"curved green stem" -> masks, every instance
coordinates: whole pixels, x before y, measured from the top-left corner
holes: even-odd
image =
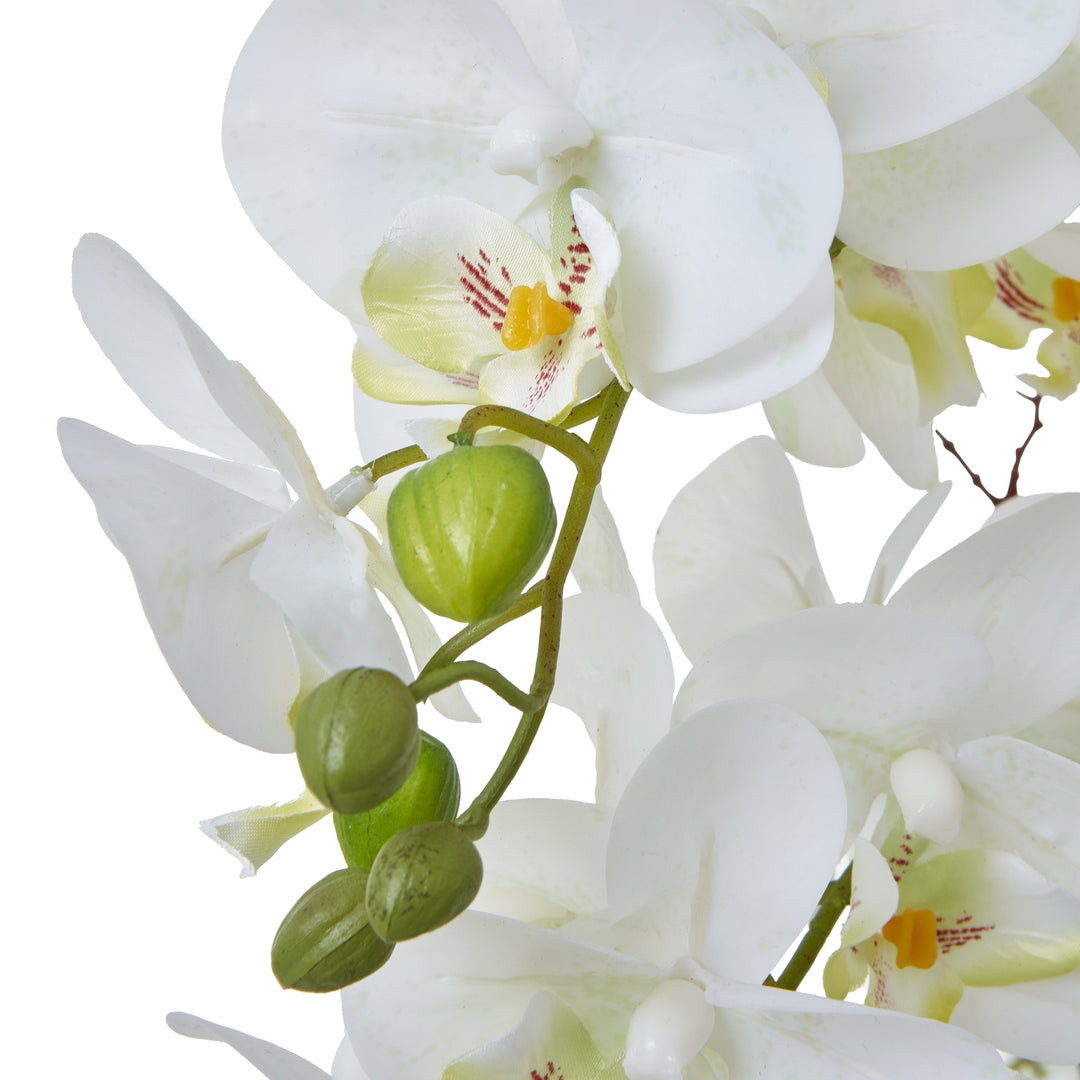
[[[418,445],[413,444],[390,452],[375,459],[363,467],[363,471],[371,481],[375,482],[384,476],[416,463],[427,460],[427,456]]]
[[[561,629],[563,591],[588,515],[594,492],[600,480],[601,468],[609,450],[629,394],[613,381],[602,395],[602,406],[589,442],[570,436],[588,448],[588,456],[575,454],[572,458],[578,466],[578,471],[545,579],[540,584],[541,621],[531,693],[539,696],[546,703],[554,684]],[[474,840],[484,834],[491,811],[505,792],[529,751],[546,709],[546,704],[533,711],[524,712],[501,760],[485,787],[457,821]],[[484,406],[465,415],[479,414],[471,430],[488,423],[498,423],[480,410],[498,408]],[[522,431],[524,425],[512,428],[533,438],[531,431]],[[548,444],[560,449],[553,441]]]
[[[483,427],[498,426],[548,445],[571,460],[578,469],[579,475],[588,477],[594,488],[600,481],[600,465],[589,443],[571,432],[506,406],[494,405],[481,405],[469,410],[460,420],[458,431],[463,434],[474,434]]]
[[[453,663],[431,670],[427,669],[408,687],[417,702],[424,701],[432,695],[460,681],[467,680],[478,682],[486,686],[515,708],[525,712],[538,709],[545,704],[543,699],[535,695],[525,693],[494,668],[480,662],[471,660]]]
[[[769,977],[765,984],[788,990],[796,990],[814,962],[851,898],[852,863],[849,863],[842,874],[828,885],[819,902],[818,908],[810,922],[801,942],[780,976],[775,980]]]

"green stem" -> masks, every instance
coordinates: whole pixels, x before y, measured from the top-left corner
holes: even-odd
[[[531,692],[546,703],[538,709],[524,712],[502,758],[487,784],[457,822],[476,840],[484,834],[491,811],[505,792],[524,760],[539,729],[554,682],[561,630],[563,591],[588,515],[594,492],[600,480],[601,466],[608,453],[629,394],[613,381],[604,392],[599,416],[588,443],[578,439],[589,451],[588,456],[575,454],[572,458],[578,466],[578,474],[573,487],[546,576],[540,584],[540,630]],[[466,415],[478,414],[476,426],[500,422],[488,419],[481,409],[496,408],[485,406]],[[537,437],[521,428],[531,425],[522,424],[511,429],[532,437]],[[515,420],[523,414],[515,414],[511,419]],[[552,440],[549,445],[561,449]]]
[[[509,407],[491,404],[478,406],[468,411],[461,419],[458,430],[464,434],[474,434],[480,429],[487,426],[499,426],[548,445],[571,460],[579,470],[579,476],[587,476],[594,488],[600,481],[600,466],[590,445],[578,435]]]
[[[559,424],[559,427],[568,430],[592,420],[598,416],[603,405],[603,393],[599,393],[575,406]]]
[[[462,680],[471,680],[485,685],[515,708],[524,712],[537,709],[545,703],[537,696],[525,693],[494,668],[480,662],[471,660],[453,663],[431,670],[426,670],[408,687],[417,702],[424,701],[432,695]]]
[[[852,864],[849,863],[844,872],[827,886],[819,902],[818,908],[810,922],[801,942],[780,976],[774,981],[770,976],[765,983],[781,989],[796,990],[814,962],[845,908],[849,905],[851,898]]]
[[[422,461],[427,460],[427,456],[419,446],[414,444],[394,450],[375,459],[362,468],[373,483],[386,475]]]

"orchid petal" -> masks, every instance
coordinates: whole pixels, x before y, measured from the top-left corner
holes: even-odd
[[[373,1076],[393,1076],[399,1080],[432,1080],[449,1061],[500,1038],[519,1024],[536,990],[553,991],[584,1022],[605,1061],[622,1052],[626,1019],[650,990],[660,972],[653,966],[615,952],[575,941],[561,934],[480,912],[467,912],[434,933],[416,939],[397,951],[391,962],[361,982],[342,992],[346,1028],[362,1067]]]
[[[295,656],[280,610],[250,581],[251,545],[261,539],[278,513],[160,457],[79,421],[62,420],[58,432],[69,467],[94,500],[106,533],[128,560],[148,620],[164,656],[182,688],[206,722],[231,738],[269,752],[291,752],[294,744],[287,714],[300,686]]]
[[[1008,737],[991,737],[967,742],[958,748],[954,767],[967,792],[964,836],[966,843],[987,844],[1010,849],[1055,884],[1080,896],[1080,764],[1028,743]]]
[[[926,747],[916,747],[895,759],[890,768],[890,785],[903,816],[906,830],[910,835],[923,838],[942,845],[952,844],[959,833],[965,802],[964,791],[956,774],[942,755]]]
[[[870,577],[864,604],[883,604],[907,562],[915,546],[942,505],[952,486],[951,481],[946,481],[929,490],[908,512],[891,533],[882,548]]]
[[[332,1080],[368,1080],[357,1059],[347,1036],[342,1039],[333,1061],[331,1069]]]
[[[949,127],[891,149],[845,158],[845,197],[837,234],[844,242],[875,261],[894,267],[926,271],[943,271],[985,262],[1018,247],[1065,219],[1075,208],[1080,187],[1080,155],[1037,108],[1017,93]]]
[[[1080,698],[1075,698],[1047,717],[1018,733],[1018,737],[1075,762],[1080,762]]]
[[[635,602],[611,593],[590,592],[571,597],[565,603],[560,658],[551,700],[575,712],[582,720],[596,749],[596,801],[603,812],[612,810],[638,766],[669,729],[674,683],[671,657],[661,632],[649,614]]]
[[[1058,128],[1074,147],[1080,148],[1080,118],[1074,105],[1080,93],[1080,37],[1077,37],[1053,66],[1025,89],[1025,94]]]
[[[326,1073],[309,1062],[292,1053],[273,1044],[230,1028],[224,1027],[186,1013],[172,1012],[167,1015],[166,1021],[173,1031],[189,1038],[221,1042],[231,1047],[270,1080],[331,1080]]]
[[[343,3],[338,0],[276,0],[259,23],[237,61],[225,106],[224,150],[231,181],[257,227],[301,278],[355,321],[365,321],[359,293],[347,288],[350,272],[367,266],[386,228],[407,202],[438,192],[469,197],[512,221],[532,198],[531,188],[518,177],[501,176],[489,169],[484,156],[495,127],[506,113],[521,105],[564,104],[538,75],[509,20],[492,0],[468,0],[452,5],[419,0],[406,10],[369,3]]]
[[[949,1080],[1007,1080],[1009,1074],[993,1046],[955,1027],[805,994],[706,979],[706,994],[718,1009],[716,1028],[710,1044],[727,1062],[730,1077],[781,1075],[804,1077],[827,1077],[831,1080],[907,1080],[915,1076],[938,1076],[942,1060],[949,1063]]]
[[[665,927],[685,925],[690,951],[709,971],[758,983],[773,967],[807,919],[834,870],[841,847],[846,815],[844,794],[837,767],[824,739],[804,720],[784,707],[765,702],[745,700],[711,706],[674,729],[651,753],[628,784],[612,821],[607,867],[608,899],[613,921],[660,900]],[[733,868],[738,868],[740,888],[731,888]],[[784,793],[782,798],[762,798],[762,792]]]
[[[250,465],[169,447],[155,447],[143,446],[145,450],[188,471],[202,476],[216,484],[229,489],[263,504],[280,513],[288,510],[293,501],[287,486],[278,472],[273,469]]]
[[[370,398],[390,404],[407,401],[415,414],[415,405],[462,403],[473,405],[480,404],[479,377],[471,372],[452,372],[436,371],[403,357],[392,349],[368,327],[356,326],[358,338],[353,351],[351,371],[358,388]]]
[[[878,323],[855,318],[849,310],[840,289],[836,293],[835,328],[832,344],[821,370],[842,406],[875,446],[887,463],[906,484],[918,488],[930,488],[937,482],[937,463],[931,423],[922,423],[918,385],[908,345],[896,331]]]
[[[284,844],[330,812],[307,790],[289,803],[253,807],[220,815],[200,822],[200,829],[242,863],[241,878],[252,877]]]
[[[214,353],[221,364],[227,362],[186,314],[128,253],[106,237],[91,233],[82,238],[73,256],[73,292],[87,327],[125,381],[159,420],[190,442],[231,460],[260,465],[269,464],[265,455],[225,413],[208,388],[200,370],[200,353]]]
[[[1009,734],[1031,724],[1080,694],[1080,669],[1074,659],[1080,652],[1080,581],[1075,572],[1075,555],[1080,545],[1080,495],[1066,494],[1043,499],[987,526],[915,574],[894,594],[889,607],[927,613],[974,634],[984,642],[994,659],[994,673],[984,693],[949,720],[949,735],[956,742],[986,734]]]
[[[1080,280],[1080,222],[1067,222],[1057,226],[1042,236],[1026,244],[1024,249],[1038,261],[1050,267],[1060,275]]]
[[[599,591],[615,593],[636,602],[639,598],[637,586],[632,574],[616,523],[602,496],[602,488],[596,487],[588,516],[571,570],[574,579],[582,592]]]
[[[938,962],[927,969],[912,966],[896,967],[896,947],[879,936],[861,948],[869,953],[871,974],[865,1003],[880,1009],[889,1009],[944,1023],[949,1021],[956,1006],[964,994],[964,983],[948,964]]]
[[[539,992],[530,1000],[520,1024],[503,1037],[453,1062],[442,1074],[442,1080],[503,1080],[510,1076],[531,1076],[565,1080],[625,1080],[625,1074],[617,1062],[605,1064],[585,1026],[570,1009],[551,993]]]
[[[1047,1064],[1074,1065],[1080,1058],[1080,971],[1059,978],[998,988],[969,987],[953,1014],[953,1022],[1018,1055]]]
[[[850,909],[841,934],[841,945],[846,949],[871,937],[895,914],[899,898],[899,889],[890,864],[872,843],[860,838],[855,841],[853,854],[852,897]]]
[[[968,277],[942,273],[918,273],[875,263],[848,248],[838,255],[834,264],[846,308],[859,319],[889,327],[901,335],[907,345],[917,381],[921,407],[914,423],[924,423],[951,404],[975,404],[981,391],[965,336],[966,326],[961,318],[962,303],[958,294],[962,285],[968,285]],[[986,305],[992,300],[993,287],[980,270],[976,279],[983,283]]]
[[[800,294],[765,327],[716,354],[668,373],[644,364],[645,357],[633,351],[635,341],[629,338],[624,357],[629,377],[637,389],[654,402],[674,411],[701,413],[731,410],[768,398],[795,385],[819,367],[828,350],[833,328],[832,275],[826,258]],[[625,290],[622,291],[624,320],[627,303]],[[701,303],[715,304],[715,296]],[[729,303],[736,304],[738,299],[733,295]]]
[[[838,605],[799,612],[740,632],[701,656],[680,690],[673,711],[675,723],[711,702],[734,697],[759,697],[780,703],[806,717],[827,736],[842,771],[849,802],[849,833],[860,829],[874,797],[887,786],[887,766],[896,755],[938,735],[942,720],[979,695],[991,674],[991,657],[974,636],[932,619],[898,618],[900,611],[870,605]]]
[[[598,357],[599,342],[594,334],[586,338],[573,327],[568,333],[557,339],[546,339],[536,346],[496,357],[485,363],[479,377],[479,387],[482,400],[508,406],[555,423],[561,421],[578,401],[590,396],[610,380],[610,372],[604,369],[601,387],[591,386],[583,393],[578,380],[590,361]]]
[[[938,966],[948,966],[968,986],[1002,986],[1066,974],[1080,965],[1080,899],[1054,887],[1016,855],[996,850],[978,849],[949,852],[918,862],[903,879],[900,892],[900,907],[932,910],[937,920]]]
[[[374,256],[362,283],[365,311],[375,332],[392,348],[424,366],[441,372],[464,373],[475,372],[476,362],[507,351],[499,336],[510,292],[515,287],[545,283],[550,294],[555,288],[549,256],[528,234],[504,218],[464,198],[434,197],[407,204],[397,216]]]
[[[861,0],[858,5],[807,4],[791,0],[759,0],[754,6],[771,21],[783,45],[794,40],[808,44],[811,60],[828,81],[828,101],[846,153],[859,153],[880,149],[926,135],[988,106],[1041,74],[1056,60],[1076,29],[1077,16],[1075,4],[965,0],[907,2],[900,6],[892,0]]]
[[[412,674],[395,629],[365,578],[367,552],[357,528],[343,518],[326,519],[304,502],[299,502],[271,528],[251,567],[251,580],[276,602],[328,675],[347,668],[362,666],[384,668],[409,681]]]
[[[604,853],[607,842],[606,818],[595,805],[560,799],[501,800],[492,811],[489,828],[479,844],[484,866],[484,885],[519,885],[569,912],[582,915],[597,912],[605,906]]]
[[[864,457],[865,449],[860,429],[820,368],[795,386],[762,402],[765,414],[774,435],[788,453],[811,464],[833,467],[847,467],[855,464]]]
[[[665,617],[692,663],[726,637],[750,625],[816,605],[834,603],[819,562],[794,470],[775,440],[759,437],[743,442],[717,459],[677,494],[659,526],[654,551],[657,596]]]

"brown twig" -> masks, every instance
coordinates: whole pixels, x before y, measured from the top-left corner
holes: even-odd
[[[938,428],[934,430],[943,446],[963,467],[976,487],[983,492],[995,507],[1012,497],[1017,496],[1021,463],[1023,456],[1037,431],[1044,427],[1039,414],[1043,395],[1037,394],[1030,396],[1017,392],[1020,396],[1034,405],[1034,415],[1032,427],[1022,444],[1016,449],[1014,464],[1010,474],[1009,487],[1003,496],[996,496],[989,491],[978,474],[974,472],[961,455],[953,442],[947,439]]]

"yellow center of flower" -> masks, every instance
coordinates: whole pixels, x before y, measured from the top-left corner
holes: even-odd
[[[1080,282],[1067,277],[1058,277],[1052,281],[1053,303],[1054,315],[1063,323],[1069,323],[1075,320],[1080,314]]]
[[[901,914],[895,915],[882,929],[883,937],[897,948],[897,968],[912,966],[923,969],[931,969],[937,958],[936,916],[930,909],[915,910],[908,908]]]
[[[537,345],[546,336],[564,333],[573,324],[573,313],[565,306],[549,296],[543,283],[539,282],[532,286],[515,286],[509,296],[506,313],[501,330],[501,340],[508,350],[517,351]]]

